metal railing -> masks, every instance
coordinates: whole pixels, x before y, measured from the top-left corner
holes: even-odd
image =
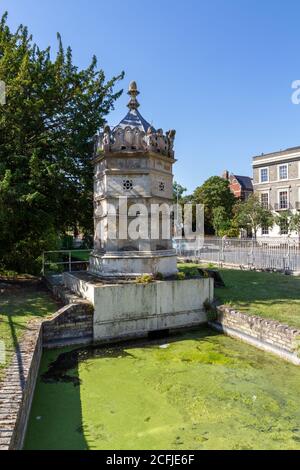
[[[89,262],[89,256],[92,250],[82,249],[78,249],[76,250],[69,250],[47,251],[43,252],[42,257],[42,272],[43,276],[48,272],[55,273],[76,271],[77,270],[86,270],[88,266]]]
[[[300,272],[300,240],[288,238],[245,239],[221,238],[215,238],[205,238],[204,243],[199,246],[194,242],[190,243],[184,240],[177,241],[175,246],[178,257],[188,258],[198,262],[202,262],[216,264],[220,266],[227,265],[259,269],[265,269],[283,271]],[[79,270],[86,270],[89,264],[89,256],[92,250],[82,250],[70,250],[48,251],[43,253],[42,258],[42,274],[69,272]]]
[[[254,240],[255,239],[238,239],[206,238],[203,245],[199,249],[195,249],[189,246],[188,242],[184,242],[181,247],[176,246],[178,256],[192,259],[198,262],[204,262],[218,264],[219,266],[226,265],[259,269],[265,269],[283,271],[300,271],[300,244],[298,240],[285,238],[270,238]]]

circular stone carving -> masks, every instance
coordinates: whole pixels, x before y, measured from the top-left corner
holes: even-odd
[[[133,189],[133,181],[131,180],[123,180],[123,188],[125,191],[129,191]]]

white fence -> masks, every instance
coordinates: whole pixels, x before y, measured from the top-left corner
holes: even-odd
[[[199,261],[213,263],[220,265],[224,264],[251,268],[276,270],[285,271],[300,271],[300,245],[297,240],[287,239],[268,239],[264,240],[238,239],[206,238],[203,245],[196,249],[194,245],[184,241],[177,243],[176,248],[178,256],[183,257],[187,257]]]
[[[200,262],[214,263],[220,265],[230,265],[240,267],[275,270],[284,271],[300,272],[300,244],[297,240],[287,239],[268,239],[264,240],[238,239],[207,238],[200,244],[183,240],[173,242],[179,257],[185,257]],[[82,270],[87,269],[89,262],[89,255],[92,250],[63,250],[61,251],[43,252],[42,273]]]

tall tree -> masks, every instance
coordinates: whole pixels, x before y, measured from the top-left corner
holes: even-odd
[[[213,220],[213,210],[221,207],[224,209],[224,213],[229,219],[232,215],[232,212],[236,199],[230,190],[228,181],[218,176],[214,176],[206,180],[202,186],[195,189],[193,196],[193,202],[195,203],[204,205],[205,226],[206,233],[214,233]]]
[[[97,68],[97,61],[94,56],[89,67],[81,70],[73,64],[71,48],[64,50],[60,36],[58,34],[58,53],[53,61],[50,55],[50,48],[42,50],[34,43],[25,26],[21,26],[13,33],[7,25],[7,13],[0,20],[0,79],[6,83],[6,105],[0,106],[0,263],[15,269],[25,271],[37,270],[36,260],[43,249],[50,249],[56,246],[57,234],[79,227],[85,233],[92,232],[93,185],[93,172],[91,162],[93,147],[93,139],[98,129],[104,125],[106,116],[112,108],[121,91],[114,92],[115,85],[123,77],[123,73],[107,81],[103,70]]]
[[[239,202],[235,209],[236,214],[235,216],[235,220],[240,228],[246,229],[251,232],[256,239],[258,229],[264,227],[272,227],[274,223],[274,218],[271,212],[263,207],[258,196],[253,194],[244,202]]]
[[[213,225],[216,235],[221,236],[223,236],[230,228],[230,219],[224,207],[220,206],[213,209]]]

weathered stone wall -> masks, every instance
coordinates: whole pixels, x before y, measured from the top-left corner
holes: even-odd
[[[57,347],[65,345],[71,345],[79,343],[84,344],[91,343],[93,340],[93,306],[87,301],[79,300],[75,303],[67,305],[58,311],[54,317],[49,320],[43,322],[42,328],[43,330],[43,347],[48,348]]]
[[[66,288],[61,284],[51,283],[51,279],[45,281],[48,287],[52,292],[55,298],[61,301],[65,306],[61,309],[49,320],[43,321],[43,347],[48,348],[79,344],[87,344],[93,342],[93,307],[90,302],[79,297]]]
[[[40,321],[30,323],[30,324],[20,344],[16,345],[16,351],[4,378],[0,385],[0,450],[17,450],[22,449],[23,443],[25,436],[34,391],[39,369],[40,361],[42,353],[42,335]]]
[[[222,306],[217,308],[217,317],[216,321],[210,323],[211,326],[220,330],[229,335],[240,339],[259,348],[273,353],[295,364],[300,364],[300,330],[280,323],[275,321],[262,318],[258,316],[250,315],[225,306]]]

